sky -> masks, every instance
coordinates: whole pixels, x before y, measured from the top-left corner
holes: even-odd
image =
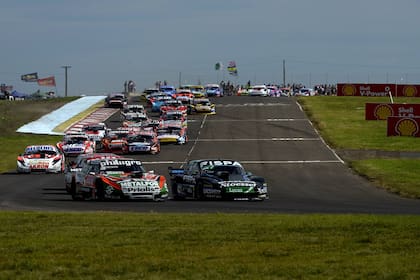
[[[61,66],[68,66],[68,95],[100,95],[123,90],[124,81],[132,80],[136,83],[138,91],[154,86],[156,81],[167,81],[169,85],[208,83],[227,81],[237,84],[283,83],[283,74],[287,83],[300,83],[310,87],[320,84],[341,82],[392,83],[420,84],[420,0],[315,0],[118,0],[36,0],[2,0],[0,20],[0,83],[14,86],[16,90],[28,93],[53,90],[59,95],[64,97],[65,87],[65,70]],[[36,72],[39,78],[54,76],[56,80],[56,88],[41,87],[34,83],[20,81],[21,75]],[[229,61],[236,61],[238,76],[231,76],[226,68]],[[218,71],[214,70],[218,61],[224,66]]]

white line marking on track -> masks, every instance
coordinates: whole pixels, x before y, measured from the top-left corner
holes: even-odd
[[[197,138],[195,139],[193,144],[187,155],[187,156],[181,166],[181,169],[186,162],[187,162],[196,146],[199,139],[199,137],[206,121],[207,117],[207,115],[204,115],[204,116],[201,123],[197,136]]]
[[[339,160],[290,160],[270,161],[247,161],[241,160],[243,161],[239,161],[243,164],[305,164],[324,163],[343,163]]]
[[[207,122],[288,122],[301,121],[308,122],[308,119],[303,119],[285,118],[276,118],[272,119],[239,119],[241,120],[235,119],[208,119]],[[195,122],[199,120],[197,120],[189,120],[186,122]]]
[[[294,138],[278,138],[254,139],[198,139],[198,138],[194,141],[199,142],[223,142],[250,141],[319,141],[322,139],[318,138],[304,138],[296,137]]]
[[[325,141],[321,136],[318,131],[310,120],[308,119],[309,122],[312,127],[317,134],[320,138],[324,145],[330,150],[340,163],[345,164],[344,160],[341,159],[338,155]],[[304,112],[303,108],[301,106],[297,101],[296,103],[301,111]]]
[[[339,160],[281,160],[263,161],[245,160],[241,160],[239,161],[243,164],[307,164],[328,163],[341,163],[341,161]],[[143,166],[144,165],[161,164],[185,164],[185,160],[184,162],[176,161],[154,161],[146,162],[142,161]]]

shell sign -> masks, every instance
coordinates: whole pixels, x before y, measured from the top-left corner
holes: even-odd
[[[388,117],[387,122],[387,136],[403,136],[416,137],[420,137],[419,129],[420,123],[420,117],[401,117],[395,116],[393,117]]]
[[[388,117],[393,116],[407,117],[420,116],[420,104],[408,104],[386,103],[365,103],[365,120],[387,120]]]
[[[384,84],[362,83],[337,83],[337,96],[369,96],[373,97],[388,96],[390,94],[395,97],[420,97],[420,85],[394,84]]]

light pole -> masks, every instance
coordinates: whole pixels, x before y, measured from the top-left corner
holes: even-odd
[[[68,68],[71,68],[71,66],[63,66],[60,68],[64,68],[65,70],[65,97],[67,97],[68,87]]]

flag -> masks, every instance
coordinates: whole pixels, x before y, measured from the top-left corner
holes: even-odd
[[[238,75],[238,73],[235,61],[230,61],[228,64],[227,69],[229,73],[230,74],[236,76]]]
[[[221,63],[219,62],[218,61],[215,65],[215,69],[216,71],[221,69]]]
[[[55,88],[56,84],[55,81],[55,77],[53,76],[45,78],[42,79],[38,79],[38,85],[43,86],[54,86]]]
[[[21,75],[21,80],[27,82],[37,82],[38,78],[38,74],[35,72],[36,73],[32,73]]]

